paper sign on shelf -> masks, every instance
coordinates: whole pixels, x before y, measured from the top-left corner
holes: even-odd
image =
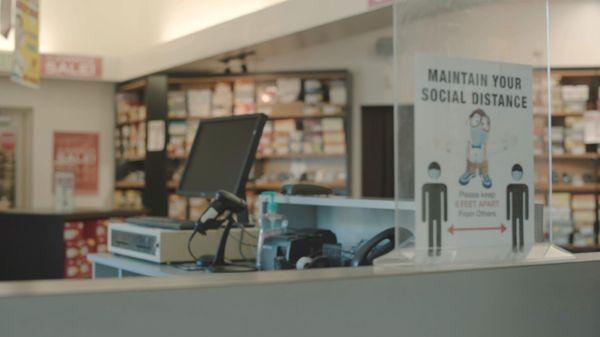
[[[600,111],[587,111],[584,115],[584,142],[587,144],[600,144]]]
[[[426,250],[430,256],[440,256],[447,249],[493,246],[511,252],[524,251],[534,243],[534,188],[532,118],[532,68],[528,66],[466,59],[447,58],[426,54],[417,54],[415,61],[415,163],[416,248]]]
[[[23,85],[34,88],[38,88],[40,83],[40,65],[39,42],[39,0],[16,0],[16,7],[15,34],[15,45],[11,76],[12,80]]]
[[[67,212],[73,211],[75,207],[74,197],[75,185],[75,176],[74,172],[70,171],[65,171],[61,172],[54,172],[54,208],[56,211]]]
[[[159,152],[165,150],[166,138],[166,126],[164,120],[153,120],[148,122],[148,129],[147,152]]]

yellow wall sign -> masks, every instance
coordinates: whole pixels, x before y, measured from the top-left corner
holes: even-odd
[[[11,76],[11,79],[16,82],[34,88],[38,88],[40,83],[40,65],[39,42],[39,0],[16,0],[16,7],[15,34],[15,46]]]

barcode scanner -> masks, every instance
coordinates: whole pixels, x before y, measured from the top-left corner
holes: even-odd
[[[219,190],[207,208],[202,214],[196,223],[196,231],[203,235],[206,235],[206,230],[215,229],[220,228],[223,224],[227,225],[226,221],[231,220],[230,217],[234,214],[240,213],[246,209],[246,202],[234,194],[224,190]]]

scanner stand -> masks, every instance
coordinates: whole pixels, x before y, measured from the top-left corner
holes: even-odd
[[[238,272],[249,272],[256,271],[256,269],[253,265],[239,264],[233,264],[225,262],[225,250],[230,231],[236,221],[231,217],[229,217],[226,225],[221,237],[216,254],[212,260],[210,258],[213,256],[207,255],[201,256],[196,262],[197,266],[202,268],[207,272],[221,273]]]

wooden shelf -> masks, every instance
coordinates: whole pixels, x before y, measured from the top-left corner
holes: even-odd
[[[600,155],[596,153],[589,153],[577,154],[566,153],[562,154],[552,154],[553,161],[554,160],[595,160],[600,158]],[[547,159],[547,155],[537,155],[535,156],[536,160],[543,160]]]
[[[121,127],[123,126],[136,124],[144,122],[146,122],[146,120],[144,119],[139,119],[141,120],[136,120],[123,122],[119,122],[117,123],[117,127]]]
[[[118,181],[120,182],[116,182],[115,187],[118,189],[141,189],[145,187],[145,183],[143,182],[138,182],[122,181]]]
[[[146,159],[145,156],[142,156],[138,157],[131,157],[123,158],[119,159],[119,160],[131,162],[140,162],[145,160]]]
[[[171,155],[166,157],[168,158],[166,159],[173,160],[186,160],[188,157],[188,155],[176,156]]]
[[[551,69],[551,73],[553,76],[568,77],[591,77],[600,76],[600,70],[598,69]]]
[[[587,184],[581,185],[557,184],[552,184],[552,192],[560,192],[583,193],[595,193],[600,192],[600,184]],[[536,189],[541,190],[548,190],[548,185],[536,185]]]
[[[583,117],[584,114],[582,113],[568,113],[558,112],[556,113],[552,113],[551,117],[556,118],[575,117]],[[534,117],[539,118],[547,118],[547,115],[545,114],[534,114]]]
[[[246,186],[246,190],[279,190],[282,185],[289,183],[300,183],[301,182],[278,182],[259,183],[249,182]],[[301,183],[305,183],[318,185],[326,187],[333,189],[341,189],[346,187],[345,181],[337,181],[339,182],[327,183],[303,182]],[[177,189],[180,182],[177,181],[172,180],[167,182],[167,189]]]
[[[330,80],[347,80],[348,75],[345,71],[341,70],[339,71],[324,71],[302,72],[284,72],[255,74],[243,74],[221,75],[205,75],[201,77],[173,77],[169,78],[168,83],[171,85],[202,85],[213,84],[217,82],[234,82],[237,80],[251,80],[255,82],[268,82],[287,77],[292,78]]]
[[[283,114],[269,115],[269,119],[271,120],[290,119],[313,119],[334,118],[341,118],[345,117],[345,113],[327,114],[322,114],[324,113],[316,114],[306,114],[301,113],[297,114]]]
[[[276,159],[300,159],[321,158],[343,158],[347,155],[345,153],[339,154],[314,153],[310,154],[298,153],[290,153],[292,154],[276,155],[278,154],[270,155],[257,155],[256,158],[257,160]]]
[[[346,187],[345,181],[336,181],[338,182],[327,183],[305,182],[279,182],[257,183],[251,182],[246,185],[246,190],[280,190],[281,186],[286,184],[301,183],[313,184],[333,189],[342,189]]]
[[[297,113],[295,114],[282,114],[270,115],[268,116],[269,120],[292,119],[312,119],[335,118],[343,118],[347,115],[345,113],[327,114],[309,114]],[[199,121],[210,120],[216,118],[221,118],[225,116],[213,117],[207,117],[189,116],[186,117],[172,117],[168,118],[168,121]]]
[[[118,86],[118,91],[131,91],[144,89],[147,83],[148,82],[144,79],[140,80],[137,80],[126,83],[123,84]]]

